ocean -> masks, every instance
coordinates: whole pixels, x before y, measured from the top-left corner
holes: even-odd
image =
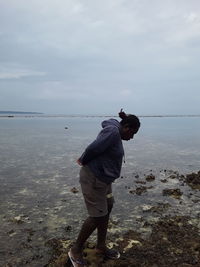
[[[0,217],[1,221],[0,232],[1,236],[0,245],[0,265],[8,260],[13,261],[18,257],[23,267],[22,259],[30,257],[31,253],[43,254],[40,260],[44,265],[49,256],[44,256],[49,247],[43,246],[50,237],[66,237],[73,240],[78,233],[81,223],[87,215],[79,187],[79,167],[76,163],[76,159],[81,155],[87,145],[92,142],[101,129],[101,121],[108,118],[102,117],[72,117],[66,116],[58,117],[33,116],[25,117],[21,116],[10,118],[0,118],[0,179],[1,183],[0,192]],[[198,203],[195,204],[189,196],[191,192],[189,187],[179,185],[176,179],[169,179],[167,184],[161,181],[173,175],[183,175],[200,170],[200,117],[140,117],[141,128],[133,140],[123,141],[125,153],[125,162],[123,166],[121,176],[113,185],[113,190],[115,197],[115,206],[112,213],[112,219],[119,222],[118,226],[121,231],[140,226],[139,218],[143,215],[152,220],[152,216],[144,215],[145,208],[162,203],[171,205],[164,214],[181,214],[195,216],[199,212]],[[181,200],[185,207],[179,206],[179,200],[167,197],[162,194],[164,188],[176,188],[180,188],[185,195]],[[31,249],[26,247],[25,252],[19,249],[19,244],[25,243],[32,230],[31,241]],[[140,185],[146,183],[147,191],[140,194],[132,194]],[[155,181],[147,183],[144,177],[151,174],[155,176]],[[28,266],[38,266],[37,259]],[[193,197],[200,198],[199,192],[195,192]],[[77,189],[77,194],[71,191],[73,187]],[[154,214],[154,219],[160,214]]]

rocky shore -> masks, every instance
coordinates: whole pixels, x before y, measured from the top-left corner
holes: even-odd
[[[187,267],[192,266],[200,266],[200,240],[199,229],[197,226],[197,220],[189,217],[179,216],[175,216],[173,217],[164,217],[154,224],[147,226],[152,228],[152,232],[148,239],[144,239],[139,232],[131,230],[122,236],[118,235],[114,235],[111,239],[115,241],[108,240],[108,245],[120,251],[121,255],[120,259],[114,260],[108,260],[99,256],[95,253],[94,244],[90,243],[87,244],[84,250],[84,257],[90,267],[116,267],[114,266],[124,267],[131,266],[136,267],[140,266],[151,267],[183,266]],[[70,246],[69,241],[65,240],[54,240],[49,241],[48,245],[52,247],[53,252],[51,260],[47,266],[54,267],[71,266],[66,251]]]
[[[122,235],[118,232],[112,235],[109,235],[108,242],[108,247],[116,249],[122,254],[119,260],[109,260],[98,256],[95,252],[95,244],[91,243],[87,243],[84,252],[84,257],[88,264],[88,266],[95,267],[112,267],[117,266],[124,267],[131,266],[136,267],[141,266],[148,267],[183,266],[181,267],[200,266],[200,211],[196,218],[188,216],[168,216],[162,216],[163,211],[170,206],[159,202],[158,206],[144,206],[142,210],[146,213],[155,214],[159,214],[159,219],[149,222],[142,217],[140,219],[143,223],[143,227],[148,229],[149,235],[145,238],[139,230],[131,229]],[[47,266],[52,267],[71,266],[66,251],[70,248],[71,242],[70,240],[58,240],[54,239],[49,241],[48,244],[52,249],[52,258]],[[185,176],[184,175],[180,175],[176,172],[172,172],[168,177],[170,179],[177,179],[182,186],[186,184],[194,190],[200,190],[200,171],[197,173],[192,173]],[[163,189],[163,195],[177,199],[181,199],[183,192],[178,188],[173,189]],[[142,186],[137,188],[136,190],[129,190],[129,193],[141,195],[151,187]],[[140,181],[139,183],[145,184],[145,180],[151,182],[157,178],[152,174],[146,176],[144,181]],[[110,230],[117,228],[118,222],[111,220],[109,227]],[[200,198],[195,198],[193,202],[199,202]],[[162,182],[167,183],[167,180]]]
[[[143,199],[147,194],[153,194],[159,178],[160,187],[159,200],[153,204],[145,203],[141,201],[141,213],[134,217],[138,227],[133,226],[131,220],[126,228],[125,221],[112,217],[109,225],[108,238],[108,246],[118,250],[122,256],[117,260],[109,260],[101,257],[95,253],[95,239],[89,240],[84,249],[84,257],[90,267],[111,267],[118,266],[125,267],[130,266],[137,267],[141,266],[150,267],[179,267],[200,266],[200,213],[199,209],[200,193],[200,172],[182,175],[175,171],[163,170],[160,176],[151,172],[146,175],[142,175],[136,174],[134,178],[134,186],[125,185],[124,187],[129,197],[135,197]],[[9,223],[13,226],[7,233],[11,238],[15,238],[16,232],[15,225],[20,226],[26,234],[26,239],[18,245],[20,249],[29,253],[25,257],[23,253],[16,254],[11,252],[7,254],[4,266],[8,267],[17,266],[39,266],[58,267],[71,266],[67,253],[73,241],[69,233],[68,238],[54,237],[50,239],[47,233],[44,239],[43,248],[37,251],[37,242],[33,242],[34,236],[37,235],[37,229],[27,228],[26,225],[28,218],[21,216],[15,216]],[[75,187],[71,187],[70,194],[75,195],[80,194],[79,190]],[[73,227],[72,225],[66,225],[65,232],[70,233]],[[188,201],[190,201],[190,206],[185,207]],[[194,211],[190,213],[190,207]],[[38,223],[42,224],[42,219]],[[184,212],[187,208],[187,214]]]

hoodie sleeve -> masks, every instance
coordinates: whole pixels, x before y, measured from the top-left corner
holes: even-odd
[[[109,126],[106,127],[102,129],[102,130],[97,137],[95,141],[94,141],[87,147],[85,151],[80,158],[80,162],[84,165],[88,163],[90,161],[95,158],[99,155],[103,153],[116,142],[119,138],[119,131],[117,127]]]

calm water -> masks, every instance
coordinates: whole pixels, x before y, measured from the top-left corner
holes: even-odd
[[[0,252],[4,263],[6,258],[12,257],[12,253],[22,257],[24,253],[17,244],[27,241],[28,229],[34,229],[35,233],[31,241],[32,247],[37,247],[38,251],[44,254],[45,252],[43,245],[47,239],[53,236],[68,236],[68,238],[74,238],[80,226],[81,221],[86,215],[81,193],[74,194],[69,190],[74,186],[80,189],[78,179],[79,167],[75,162],[85,148],[96,136],[100,129],[100,123],[105,118],[31,118],[0,118],[0,197],[1,203],[0,208],[1,230]],[[200,117],[182,117],[180,118],[141,118],[141,129],[134,139],[124,143],[126,162],[123,166],[122,173],[123,178],[118,179],[112,187],[117,201],[113,213],[113,217],[120,220],[126,218],[123,222],[123,227],[136,226],[137,222],[133,219],[142,213],[142,205],[159,203],[163,199],[172,205],[170,212],[184,212],[177,205],[177,200],[165,199],[161,193],[165,185],[158,180],[166,177],[164,170],[178,171],[183,174],[200,170]],[[157,176],[153,188],[146,194],[140,196],[128,194],[127,188],[135,188],[135,177],[136,173],[142,179],[147,173],[153,173]],[[197,212],[195,204],[186,198],[182,198],[185,203],[185,212],[192,214]],[[17,224],[13,222],[13,218],[19,215],[23,223]],[[65,229],[68,225],[72,226],[72,231],[66,234]],[[168,187],[176,187],[176,181],[168,183]],[[27,258],[30,252],[27,247]],[[200,197],[197,191],[195,197]],[[183,189],[189,192],[189,188]]]

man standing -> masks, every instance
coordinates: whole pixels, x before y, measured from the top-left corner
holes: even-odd
[[[106,237],[110,212],[112,210],[114,199],[112,193],[112,182],[120,176],[121,169],[124,152],[122,141],[123,140],[129,141],[138,131],[140,127],[140,120],[134,115],[128,115],[121,110],[118,116],[123,120],[119,121],[114,119],[110,119],[102,122],[102,129],[95,140],[88,146],[82,155],[76,162],[81,166],[80,175],[80,181],[81,187],[87,210],[89,215],[83,224],[81,230],[75,243],[68,254],[74,267],[81,267],[85,265],[82,255],[83,247],[85,242],[93,232],[97,228],[97,242],[96,249],[97,253],[100,253],[108,258],[114,259],[119,258],[120,254],[117,251],[106,248]]]

